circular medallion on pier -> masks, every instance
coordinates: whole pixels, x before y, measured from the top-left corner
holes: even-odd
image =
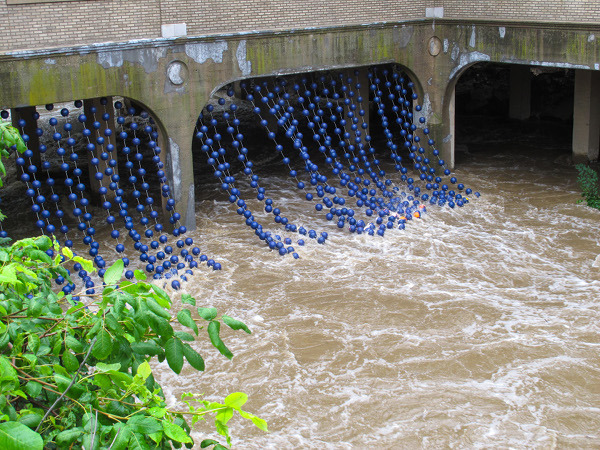
[[[188,69],[186,65],[181,61],[175,60],[168,64],[167,70],[167,77],[170,82],[174,85],[179,86],[183,84],[186,80],[188,76]]]
[[[430,38],[428,45],[428,50],[431,56],[436,56],[440,53],[442,48],[442,43],[441,41],[438,37],[434,36]]]

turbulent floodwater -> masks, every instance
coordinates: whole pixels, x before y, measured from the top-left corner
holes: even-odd
[[[518,147],[498,153],[492,149],[462,158],[455,173],[459,180],[481,192],[483,197],[458,210],[431,208],[422,220],[412,221],[405,231],[388,231],[384,238],[344,233],[316,215],[281,173],[271,172],[262,182],[292,220],[331,234],[327,246],[312,243],[301,249],[301,259],[283,258],[261,245],[213,184],[204,184],[197,206],[199,228],[191,235],[224,265],[221,273],[201,269],[184,288],[203,303],[245,321],[254,333],[249,336],[227,331],[224,338],[235,355],[231,362],[209,350],[206,340],[196,345],[207,358],[207,371],[200,376],[187,370],[179,377],[162,372],[172,401],[183,392],[206,392],[211,400],[239,390],[250,394],[247,409],[269,421],[268,435],[237,420],[230,421],[237,448],[600,448],[600,212],[577,204],[576,172],[559,152]]]

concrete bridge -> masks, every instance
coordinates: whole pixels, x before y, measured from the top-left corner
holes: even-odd
[[[243,79],[397,63],[402,66],[416,84],[433,135],[446,160],[454,164],[454,88],[462,73],[478,62],[511,63],[511,116],[525,119],[529,114],[530,66],[571,68],[575,70],[573,153],[580,159],[597,159],[600,135],[600,1],[580,0],[557,2],[510,0],[483,1],[419,0],[408,3],[387,0],[322,2],[311,0],[293,0],[285,3],[251,0],[228,2],[177,0],[139,0],[135,2],[112,0],[0,0],[0,20],[5,37],[0,43],[0,108],[13,110],[78,99],[94,102],[101,97],[123,96],[145,106],[158,123],[176,199],[188,229],[194,226],[194,189],[192,159],[192,141],[197,117],[216,89]]]

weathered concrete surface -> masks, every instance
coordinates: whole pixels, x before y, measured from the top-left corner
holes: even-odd
[[[598,159],[599,154],[600,136],[600,73],[596,72],[581,70],[576,70],[575,75],[573,133],[573,157],[576,162],[581,162]]]
[[[0,54],[0,107],[10,108],[105,96],[125,96],[143,104],[153,114],[169,144],[172,182],[182,215],[189,210],[185,224],[192,225],[193,181],[191,146],[196,118],[215,89],[239,79],[354,67],[394,62],[403,66],[416,84],[434,138],[446,160],[453,162],[454,143],[453,100],[456,81],[468,67],[480,61],[599,70],[600,50],[595,35],[600,36],[600,25],[514,24],[503,22],[471,22],[437,19],[406,22],[279,32],[254,33],[188,38],[142,40],[122,43],[6,53]]]

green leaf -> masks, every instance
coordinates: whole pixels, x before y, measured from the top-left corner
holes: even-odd
[[[50,237],[43,235],[45,236],[41,236],[36,239],[35,238],[34,244],[38,249],[44,251],[44,252],[52,247],[52,240]]]
[[[18,422],[23,424],[30,428],[30,429],[34,429],[38,426],[41,421],[43,417],[42,415],[38,413],[32,412],[33,413],[26,414],[18,419]]]
[[[229,428],[224,424],[218,420],[215,420],[214,424],[217,431],[220,434],[226,438],[228,445],[231,445],[231,441],[229,433]]]
[[[217,309],[215,308],[208,308],[198,307],[198,312],[201,317],[207,321],[210,321],[214,319],[217,315]]]
[[[251,332],[247,326],[242,322],[238,320],[232,318],[226,315],[223,315],[222,318],[223,322],[227,325],[234,330],[238,330],[243,329],[246,333],[251,334]]]
[[[51,257],[43,251],[35,249],[33,249],[27,252],[27,253],[30,258],[35,261],[40,261],[49,265],[52,265],[53,262]]]
[[[133,351],[138,354],[144,355],[155,356],[159,354],[163,351],[155,341],[150,341],[146,342],[134,342],[130,345]]]
[[[162,431],[161,432],[151,433],[147,435],[149,438],[153,440],[157,444],[161,442],[163,438],[164,434]]]
[[[72,259],[74,255],[70,248],[66,247],[62,247],[61,250],[63,255],[69,259]]]
[[[152,373],[149,363],[145,361],[137,367],[137,375],[140,375],[145,381]]]
[[[233,409],[229,407],[228,408],[222,409],[217,412],[215,416],[215,420],[220,422],[224,425],[226,425],[229,420],[233,417]]]
[[[266,432],[268,432],[267,426],[267,422],[265,420],[258,417],[250,413],[243,411],[239,411],[241,417],[248,419],[250,419],[254,424],[256,426],[260,429]]]
[[[114,443],[111,448],[111,450],[124,450],[128,448],[129,441],[133,433],[130,427],[126,426],[121,423],[118,423],[113,426],[113,430],[115,430],[116,436]]]
[[[0,270],[0,283],[14,284],[17,283],[16,270],[14,265],[10,263],[10,265],[5,266],[1,269]]]
[[[171,315],[166,309],[165,311],[165,307],[158,303],[158,302],[151,298],[147,298],[146,300],[146,304],[149,310],[160,317],[171,320]]]
[[[161,422],[153,417],[137,415],[133,417],[127,421],[127,426],[131,428],[134,432],[139,433],[145,434],[156,433],[163,430]]]
[[[89,273],[94,272],[95,270],[94,266],[92,261],[86,259],[79,256],[75,256],[72,261],[80,263],[82,266],[83,270],[85,270]]]
[[[165,414],[166,414],[167,410],[166,408],[158,407],[151,407],[153,408],[149,408],[148,412],[154,417],[161,419],[164,418]]]
[[[36,354],[40,346],[41,341],[38,335],[38,334],[33,333],[28,336],[28,348],[32,353]]]
[[[247,394],[240,392],[236,392],[227,396],[224,401],[225,405],[238,410],[246,403],[248,398]]]
[[[99,361],[96,365],[96,369],[101,372],[118,371],[121,367],[121,363],[107,364],[100,362]]]
[[[83,435],[84,431],[82,427],[75,427],[77,428],[68,429],[61,432],[56,436],[55,440],[57,445],[67,447],[74,443],[79,437]]]
[[[92,353],[97,359],[102,360],[106,359],[112,352],[113,348],[113,342],[112,338],[106,329],[102,329],[97,336],[97,339],[93,348]]]
[[[122,260],[118,260],[107,269],[104,275],[104,282],[108,285],[113,285],[117,283],[121,279],[123,272],[124,268],[124,264]]]
[[[42,385],[39,383],[35,381],[28,381],[26,385],[25,386],[25,390],[30,397],[34,399],[39,396],[42,390]]]
[[[183,341],[194,341],[195,339],[193,335],[189,333],[182,331],[177,331],[173,334],[177,337]]]
[[[151,286],[154,291],[156,294],[154,297],[157,302],[163,307],[169,309],[170,309],[171,305],[171,300],[169,296],[168,296],[166,292],[157,286],[152,284]]]
[[[71,382],[73,377],[68,377],[64,375],[59,373],[55,373],[53,377],[60,391],[63,392],[68,388]],[[76,399],[80,397],[84,393],[84,388],[80,384],[76,382],[71,387],[67,392],[66,396]]]
[[[201,355],[196,352],[189,344],[185,343],[183,346],[183,353],[186,359],[191,366],[197,370],[201,371],[205,371],[205,364],[203,359]]]
[[[83,353],[84,349],[83,345],[79,340],[74,337],[68,334],[65,338],[65,346],[77,353]]]
[[[186,443],[193,443],[193,442],[189,435],[179,426],[173,423],[167,421],[163,421],[163,429],[166,436],[173,440],[177,442]]]
[[[233,355],[229,349],[226,346],[221,339],[219,334],[220,330],[220,322],[214,320],[209,323],[208,328],[208,334],[210,339],[213,346],[218,349],[221,354],[229,359],[232,359]]]
[[[127,423],[127,426],[131,428],[134,432],[144,434],[148,434],[163,431],[163,427],[160,421],[150,416],[145,416],[137,415],[130,418]]]
[[[179,322],[179,323],[190,328],[194,331],[197,336],[199,332],[198,327],[194,320],[191,316],[191,311],[187,308],[182,310],[177,314],[177,318]]]
[[[143,281],[147,280],[147,275],[142,271],[137,269],[135,270],[134,271],[134,275],[137,280],[139,280]]]
[[[80,364],[76,357],[70,351],[66,350],[67,351],[64,351],[62,356],[63,362],[64,367],[70,372],[76,372],[79,367]]]
[[[165,346],[165,353],[167,361],[170,367],[175,373],[179,374],[183,366],[183,345],[182,341],[178,338],[172,336],[167,342]]]
[[[201,448],[205,448],[212,445],[218,445],[220,444],[216,441],[211,439],[206,439],[201,442]]]
[[[0,356],[0,387],[7,389],[14,389],[18,388],[19,384],[17,373],[13,367],[12,367],[7,358]]]
[[[7,332],[0,336],[0,350],[2,350],[6,347],[10,340],[10,334]]]
[[[35,432],[25,425],[15,422],[5,422],[0,424],[0,448],[7,450],[43,450],[43,440],[40,434]]]
[[[40,316],[42,312],[45,305],[42,301],[36,297],[35,297],[29,301],[29,305],[27,311],[27,316],[32,318],[36,318]]]
[[[119,335],[123,334],[123,330],[121,326],[115,317],[112,313],[109,313],[105,315],[105,321],[106,325],[115,335]]]
[[[190,294],[184,293],[183,295],[182,293],[181,302],[184,304],[189,304],[193,306],[197,305],[196,304],[196,300]]]
[[[127,448],[129,450],[150,450],[151,448],[147,442],[144,434],[138,433],[132,433]]]

